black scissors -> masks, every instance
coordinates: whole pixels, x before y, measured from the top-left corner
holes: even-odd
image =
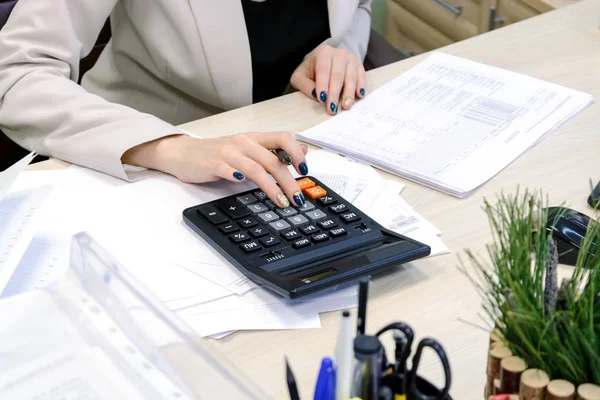
[[[406,369],[406,363],[410,355],[413,341],[414,341],[414,332],[411,327],[404,323],[400,322],[396,322],[388,325],[378,331],[375,335],[378,337],[385,332],[392,330],[402,332],[402,335],[394,335],[394,339],[396,343],[395,356],[395,360],[394,365],[390,364],[384,352],[383,363],[382,367],[384,371],[383,384],[391,387],[398,400],[405,400],[408,394],[408,399],[427,400],[445,400],[450,398],[448,394],[451,383],[451,372],[448,358],[442,346],[435,339],[429,338],[424,338],[418,343],[416,352],[412,360],[412,368],[410,371]],[[424,347],[430,347],[437,355],[443,367],[445,378],[445,384],[443,389],[436,388],[428,382],[419,377],[417,373]]]

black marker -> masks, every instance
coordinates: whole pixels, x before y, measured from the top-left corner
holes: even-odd
[[[271,150],[279,159],[284,165],[292,165],[292,160],[288,153],[284,150],[280,149],[274,149],[276,150]]]
[[[290,396],[290,400],[300,400],[299,394],[295,378],[289,364],[287,357],[285,358],[286,364],[286,375],[289,392]]]
[[[357,335],[363,335],[365,331],[366,321],[367,295],[368,297],[368,286],[369,282],[368,279],[361,279],[359,283],[359,295],[358,304],[357,327]]]

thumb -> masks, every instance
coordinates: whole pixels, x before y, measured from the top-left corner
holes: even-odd
[[[293,74],[290,80],[290,84],[296,89],[300,91],[312,99],[317,100],[316,86],[316,82],[309,77],[306,70],[302,68],[298,68]]]

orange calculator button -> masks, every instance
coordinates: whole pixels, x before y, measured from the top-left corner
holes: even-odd
[[[301,190],[303,191],[307,189],[312,188],[316,186],[315,182],[313,181],[309,178],[303,178],[297,181],[297,182]]]
[[[319,186],[309,188],[305,190],[304,191],[306,195],[312,199],[316,199],[324,196],[327,194],[326,190]]]

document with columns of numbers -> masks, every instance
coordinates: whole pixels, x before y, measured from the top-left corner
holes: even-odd
[[[349,111],[345,111],[314,127],[298,134],[298,138],[360,160],[419,183],[458,197],[464,197],[491,178],[549,133],[591,104],[594,98],[589,94],[520,74],[441,53],[434,53],[414,67],[360,100]]]

